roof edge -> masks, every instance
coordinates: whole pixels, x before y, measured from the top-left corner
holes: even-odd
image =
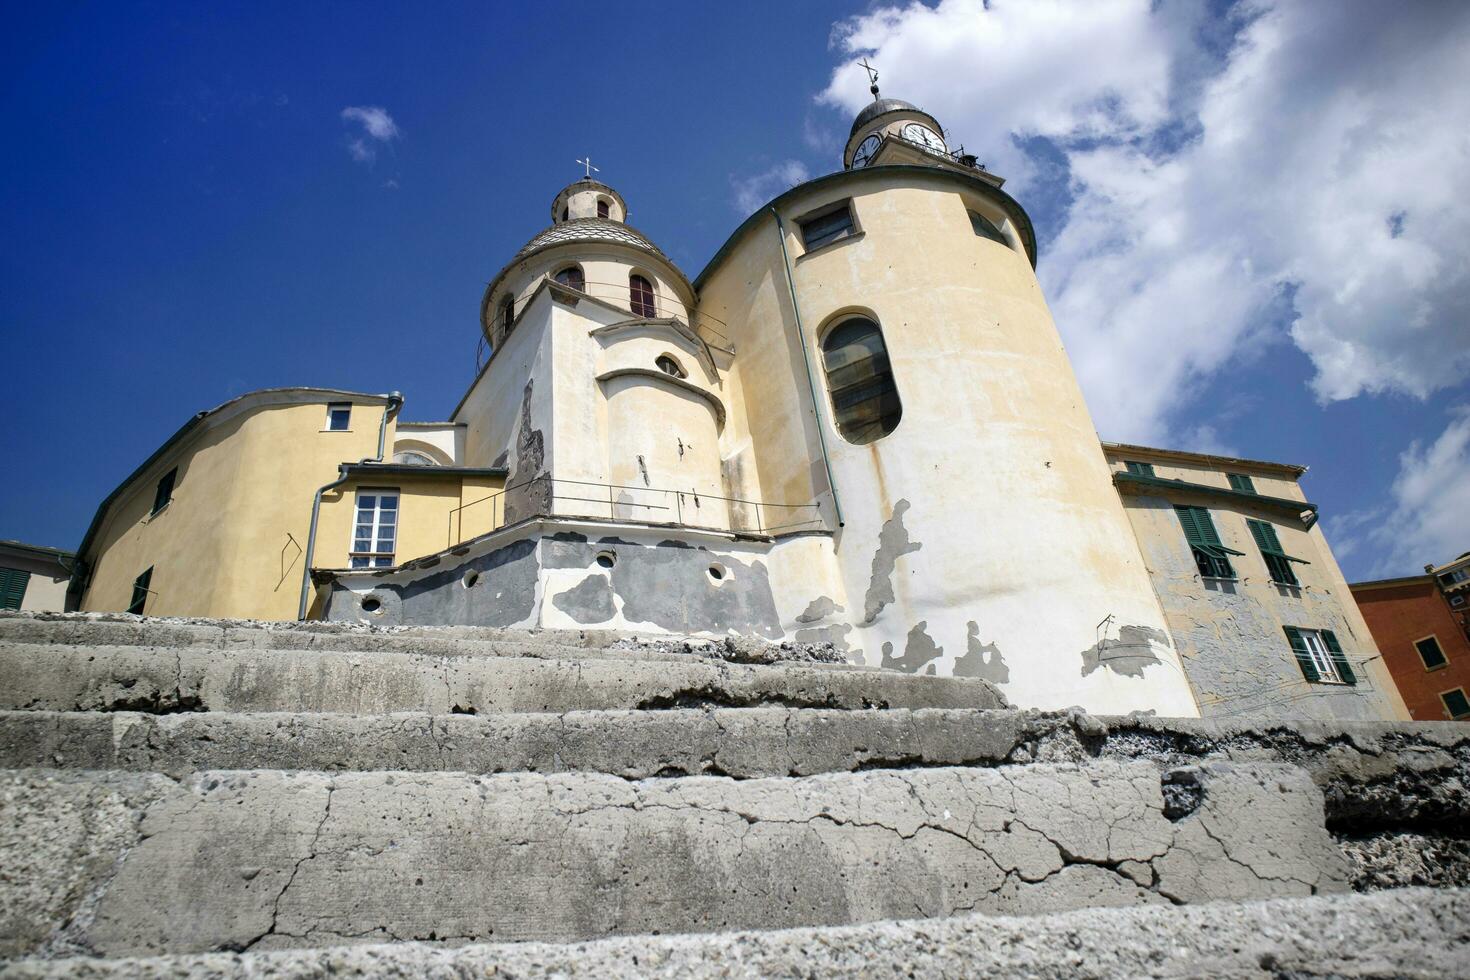
[[[1213,464],[1233,464],[1286,473],[1299,477],[1308,471],[1308,467],[1294,464],[1202,453],[1185,450],[1178,450],[1103,441],[1101,445],[1106,452],[1130,452],[1150,454],[1166,458]]]
[[[1358,582],[1348,582],[1349,591],[1363,590],[1367,591],[1418,584],[1431,586],[1437,588],[1437,582],[1433,574],[1425,573],[1424,574]]]

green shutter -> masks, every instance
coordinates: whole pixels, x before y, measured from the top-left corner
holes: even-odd
[[[1154,466],[1150,463],[1131,461],[1125,461],[1125,467],[1130,474],[1147,477],[1155,477]]]
[[[1194,508],[1197,514],[1196,518],[1205,543],[1215,546],[1219,546],[1223,543],[1218,535],[1212,519],[1208,510],[1204,508]]]
[[[0,568],[0,609],[20,609],[28,583],[31,572],[17,569]]]
[[[1237,491],[1255,494],[1256,492],[1251,479],[1248,475],[1231,473],[1227,475],[1231,488]]]
[[[153,567],[150,566],[135,579],[132,600],[126,612],[143,615],[150,592],[149,588]]]
[[[1185,533],[1189,544],[1201,544],[1205,543],[1199,527],[1195,508],[1187,506],[1175,505],[1175,509]]]
[[[1325,645],[1338,672],[1339,676],[1346,684],[1353,685],[1357,683],[1356,677],[1333,631],[1323,629],[1319,631]]]
[[[1320,682],[1320,674],[1312,660],[1305,641],[1296,627],[1290,626],[1284,626],[1283,628],[1304,677],[1308,682]]]

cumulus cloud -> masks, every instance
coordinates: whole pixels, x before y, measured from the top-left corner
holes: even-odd
[[[785,160],[758,174],[742,177],[731,176],[732,195],[732,205],[741,215],[748,215],[782,192],[808,179],[810,175],[806,166],[798,160]]]
[[[351,106],[343,109],[340,114],[343,122],[357,125],[347,143],[348,152],[354,161],[371,164],[375,159],[380,145],[391,143],[400,136],[400,132],[392,117],[385,108],[375,106]]]
[[[1452,411],[1452,420],[1430,445],[1415,440],[1399,457],[1399,471],[1391,490],[1391,505],[1376,511],[1349,514],[1327,524],[1336,551],[1341,555],[1372,553],[1359,563],[1372,575],[1386,577],[1419,573],[1426,564],[1441,564],[1470,549],[1470,533],[1465,530],[1464,515],[1470,511],[1470,405],[1461,405]]]
[[[1470,167],[1470,94],[1462,66],[1470,61],[1470,4],[1407,4],[1388,15],[1367,0],[1314,4],[1243,0],[1222,19],[1206,20],[1203,6],[1182,0],[989,0],[943,0],[935,8],[917,4],[877,9],[839,25],[833,41],[847,58],[819,99],[854,113],[869,97],[858,59],[866,55],[881,68],[883,92],[925,106],[1003,176],[1022,200],[1056,198],[1060,221],[1044,244],[1040,275],[1100,429],[1107,438],[1161,442],[1186,436],[1190,393],[1270,341],[1290,340],[1311,359],[1313,392],[1321,403],[1390,391],[1422,397],[1470,377],[1464,314],[1470,307],[1470,213],[1454,194]],[[1062,162],[1059,184],[1054,161],[1034,154],[1038,140]]]

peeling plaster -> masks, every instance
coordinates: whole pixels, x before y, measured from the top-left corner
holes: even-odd
[[[885,607],[896,600],[893,583],[893,578],[898,557],[918,551],[922,547],[920,543],[911,541],[907,530],[903,524],[903,515],[911,506],[907,499],[899,499],[894,506],[892,516],[884,524],[879,536],[879,543],[872,562],[871,580],[865,598],[864,626],[872,624]]]
[[[1086,677],[1103,665],[1120,675],[1142,678],[1148,666],[1162,663],[1154,652],[1154,644],[1166,647],[1170,646],[1168,635],[1165,631],[1146,626],[1126,625],[1119,628],[1119,637],[1115,640],[1104,638],[1082,652],[1082,676]]]
[[[956,660],[953,669],[954,676],[965,676],[981,678],[997,685],[1003,685],[1009,681],[1010,671],[998,647],[994,641],[982,644],[980,640],[978,623],[972,620],[968,623],[967,636],[967,652]]]
[[[883,643],[881,667],[888,669],[895,669],[917,674],[927,664],[930,668],[929,673],[934,673],[934,661],[944,652],[927,633],[927,621],[922,621],[911,629],[907,637],[905,651],[901,657],[892,657],[892,644],[887,642]]]

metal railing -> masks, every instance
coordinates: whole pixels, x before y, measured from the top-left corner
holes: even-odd
[[[819,500],[801,504],[786,504],[715,495],[689,490],[591,482],[542,476],[508,487],[454,508],[449,515],[447,548],[464,541],[464,515],[468,509],[488,505],[487,531],[532,517],[561,517],[674,525],[693,529],[766,535],[828,528],[828,522]]]

